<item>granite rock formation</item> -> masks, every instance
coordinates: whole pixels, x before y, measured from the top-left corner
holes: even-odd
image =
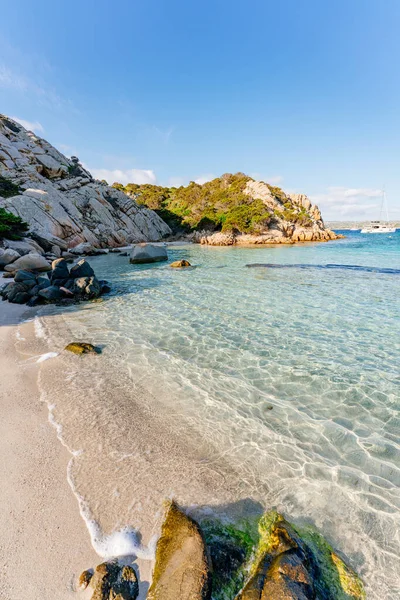
[[[54,251],[54,246],[63,250],[88,241],[94,248],[114,247],[142,241],[156,241],[171,233],[170,228],[155,212],[145,207],[141,207],[124,193],[93,178],[76,157],[68,158],[46,141],[8,117],[0,114],[0,207],[22,218],[29,226],[29,235],[38,242],[45,251]]]

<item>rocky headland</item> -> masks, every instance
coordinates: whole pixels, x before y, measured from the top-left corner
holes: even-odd
[[[282,189],[251,178],[242,173],[224,175],[202,185],[192,182],[187,187],[169,188],[159,186],[115,183],[110,187],[105,181],[95,180],[76,157],[67,158],[49,143],[10,118],[0,114],[0,210],[19,218],[27,224],[26,234],[45,250],[58,256],[70,249],[85,243],[96,249],[117,247],[139,242],[156,241],[167,237],[211,245],[291,244],[300,242],[327,241],[341,237],[325,226],[319,208],[303,194],[285,193]]]
[[[147,184],[142,185],[130,184],[126,186],[116,183],[112,186],[124,191],[138,203],[154,210],[168,223],[176,238],[208,245],[228,245],[291,244],[302,242],[321,242],[337,239],[344,236],[338,235],[325,226],[320,210],[305,194],[285,193],[282,189],[261,181],[256,181],[243,173],[227,174],[203,184],[192,182],[187,187],[169,188]]]

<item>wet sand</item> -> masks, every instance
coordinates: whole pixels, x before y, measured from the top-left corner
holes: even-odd
[[[49,424],[47,407],[40,399],[37,385],[38,365],[27,356],[15,350],[15,338],[17,325],[23,314],[27,318],[26,307],[1,302],[0,307],[0,440],[0,518],[2,525],[0,529],[0,597],[5,600],[41,600],[45,598],[56,598],[60,600],[82,597],[76,594],[76,580],[82,570],[96,565],[100,560],[92,547],[86,527],[79,513],[78,503],[68,484],[66,474],[70,455],[57,439],[55,429]],[[25,323],[20,328],[22,336],[30,333],[28,329],[33,327],[32,323]]]

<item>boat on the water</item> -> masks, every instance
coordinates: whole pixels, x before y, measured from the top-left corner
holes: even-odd
[[[392,233],[396,232],[396,227],[389,223],[389,217],[386,196],[385,190],[382,191],[382,201],[381,205],[380,218],[385,209],[386,215],[386,221],[379,220],[375,221],[371,221],[369,225],[366,226],[361,229],[361,233],[365,234],[372,233]]]

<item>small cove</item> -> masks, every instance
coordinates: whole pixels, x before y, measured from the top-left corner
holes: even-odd
[[[110,280],[114,291],[102,303],[88,303],[77,308],[48,310],[41,319],[44,352],[58,352],[75,338],[104,346],[101,357],[60,356],[41,364],[40,385],[65,445],[74,452],[69,472],[72,487],[81,498],[86,517],[97,521],[104,536],[128,525],[138,530],[138,553],[144,556],[157,528],[163,498],[172,496],[198,513],[231,507],[232,518],[252,509],[277,507],[293,519],[313,522],[364,577],[371,596],[394,600],[400,591],[399,567],[400,451],[399,426],[400,300],[398,276],[384,270],[397,270],[400,262],[400,232],[390,238],[352,234],[335,242],[284,247],[237,248],[172,245],[168,251],[170,260],[188,259],[196,268],[178,271],[165,264],[131,266],[126,256],[110,255],[89,259],[98,276]],[[255,263],[283,266],[287,268],[245,267]],[[316,268],[340,264],[350,268]]]

